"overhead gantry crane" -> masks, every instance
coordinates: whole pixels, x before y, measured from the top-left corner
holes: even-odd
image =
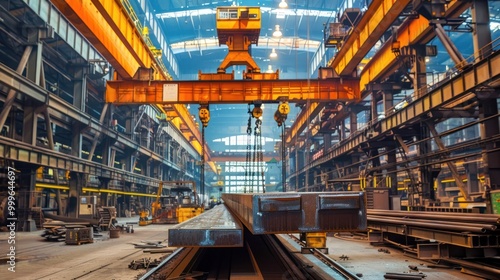
[[[334,100],[355,100],[359,98],[359,82],[357,78],[335,78],[312,80],[279,80],[279,71],[272,73],[261,73],[260,69],[251,56],[249,52],[251,44],[257,44],[261,25],[261,15],[259,7],[218,7],[217,12],[217,30],[220,44],[226,44],[229,50],[227,55],[218,68],[216,73],[205,74],[200,72],[198,81],[111,81],[107,83],[106,94],[106,102],[117,104],[178,104],[201,103],[199,115],[203,124],[202,131],[202,139],[210,117],[208,107],[209,103],[253,103],[255,107],[251,113],[254,118],[259,118],[262,114],[260,103],[280,103],[274,116],[277,123],[280,127],[289,112],[288,102],[302,102],[309,100],[324,102]],[[245,65],[247,69],[242,80],[234,80],[234,73],[226,73],[226,69],[233,65]],[[326,248],[326,234],[322,233],[316,238],[324,242],[315,245]],[[202,168],[202,185],[204,185],[204,172]],[[202,152],[202,163],[204,158]]]
[[[357,78],[330,78],[326,79],[278,80],[280,72],[270,73],[261,73],[260,69],[251,56],[249,52],[251,44],[257,44],[261,25],[260,7],[218,7],[217,12],[217,30],[220,44],[226,44],[229,50],[227,55],[218,68],[216,73],[200,73],[198,81],[140,81],[134,80],[108,81],[106,89],[106,102],[114,104],[179,104],[200,103],[204,104],[217,103],[251,103],[255,102],[270,103],[277,103],[281,101],[296,102],[302,102],[306,100],[319,101],[344,100],[355,100],[359,98],[359,82]],[[234,73],[226,73],[226,69],[233,65],[246,65],[247,69],[242,80],[234,80]]]
[[[179,104],[200,103],[199,117],[202,123],[202,136],[210,118],[209,103],[253,103],[256,107],[251,114],[258,118],[259,103],[281,103],[275,114],[275,120],[280,127],[289,111],[288,102],[303,102],[307,100],[322,102],[326,102],[334,100],[350,101],[359,99],[359,79],[350,77],[342,78],[334,77],[326,79],[279,80],[279,71],[272,73],[261,73],[260,69],[251,56],[249,51],[252,44],[257,44],[261,26],[261,15],[259,7],[218,7],[216,14],[216,26],[220,44],[228,45],[228,54],[218,68],[216,73],[199,73],[199,81],[155,81],[117,80],[108,82],[106,88],[106,102],[114,104]],[[233,65],[245,65],[247,69],[242,80],[234,80],[234,73],[226,73],[226,69]]]

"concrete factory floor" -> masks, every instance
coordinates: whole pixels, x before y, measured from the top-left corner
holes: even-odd
[[[10,272],[7,255],[12,244],[8,244],[9,232],[0,232],[0,279],[52,279],[56,280],[67,279],[83,279],[126,280],[137,279],[137,275],[142,274],[146,270],[134,270],[127,268],[131,261],[143,258],[159,258],[164,254],[157,254],[143,253],[143,249],[135,249],[133,243],[139,243],[143,241],[165,241],[167,237],[167,229],[172,225],[152,225],[141,227],[134,225],[134,233],[122,233],[119,238],[110,239],[106,237],[91,244],[75,245],[67,245],[63,242],[49,242],[40,236],[43,231],[29,232],[17,232],[15,236],[15,272]],[[451,269],[438,269],[428,268],[424,262],[406,256],[397,250],[389,247],[374,247],[369,245],[367,241],[355,238],[340,238],[328,237],[328,244],[330,257],[338,261],[351,271],[362,274],[362,279],[384,279],[383,275],[387,272],[402,273],[409,272],[409,265],[417,266],[420,271],[427,275],[426,280],[441,279],[451,280],[456,279],[482,279],[464,274],[457,270]],[[118,218],[119,224],[139,220],[135,218]],[[378,251],[382,248],[387,249],[390,253]],[[349,259],[340,259],[346,255]]]

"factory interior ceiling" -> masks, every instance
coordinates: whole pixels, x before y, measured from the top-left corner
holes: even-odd
[[[298,1],[294,0],[282,1],[278,0],[216,1],[170,1],[153,0],[149,2],[151,11],[157,19],[179,67],[177,73],[171,73],[175,79],[186,80],[197,80],[199,71],[212,74],[227,54],[227,45],[220,46],[217,37],[215,9],[220,6],[260,6],[262,14],[262,26],[258,44],[251,47],[251,55],[263,72],[267,70],[275,71],[279,70],[280,79],[316,79],[318,75],[318,68],[327,66],[329,62],[335,55],[337,49],[323,47],[329,23],[338,21],[344,9],[357,8],[362,12],[353,21],[359,20],[372,1],[366,0],[340,0]],[[247,127],[247,105],[239,104],[229,105],[213,104],[210,108],[212,118],[206,132],[206,139],[209,146],[213,151],[222,151],[231,149],[220,144],[228,137],[245,134]],[[464,20],[460,25],[449,30],[448,35],[466,58],[473,54],[472,36],[472,20],[469,10],[461,15]],[[429,77],[437,81],[442,74],[453,70],[455,64],[440,41],[436,37],[428,44],[437,46],[437,56],[429,57],[426,66]],[[262,134],[272,142],[279,141],[281,131],[273,120],[273,115],[277,105],[265,104]],[[494,42],[500,35],[500,3],[496,1],[489,1],[492,38]],[[387,30],[385,35],[380,38],[358,67],[359,72],[391,34],[391,30]],[[290,127],[303,104],[293,104],[285,127]],[[231,66],[226,72],[234,71],[236,79],[241,79],[246,66]],[[398,26],[412,11],[411,3],[393,25]],[[395,98],[395,102],[401,102],[413,92],[404,91]],[[198,106],[188,106],[195,117],[198,113]],[[272,36],[278,26],[282,36]],[[287,4],[285,8],[280,7],[281,1]],[[267,150],[273,149],[273,145],[267,145]],[[270,56],[273,51],[278,55],[274,57]],[[139,19],[146,16],[138,14]],[[220,131],[220,127],[227,128]]]
[[[347,40],[363,16],[383,5],[383,1],[354,0],[316,1],[277,0],[271,1],[197,1],[123,0],[118,2],[126,8],[127,20],[134,25],[134,32],[150,39],[149,51],[154,47],[159,48],[161,60],[174,81],[197,81],[200,73],[216,73],[217,69],[228,53],[228,47],[220,44],[217,37],[216,18],[216,7],[259,7],[262,16],[258,44],[250,46],[250,54],[262,72],[279,72],[279,81],[318,80],[322,68],[329,68],[343,47],[326,45],[326,40],[331,33],[330,24],[342,22],[346,31],[343,38]],[[388,116],[419,98],[414,92],[412,56],[399,57],[395,51],[386,59],[395,64],[402,62],[398,69],[384,69],[383,77],[369,81],[384,84],[396,85],[390,96],[390,102],[381,101],[380,91],[366,90],[357,102],[340,101],[330,98],[320,110],[312,110],[313,102],[304,100],[290,104],[291,109],[283,125],[279,127],[273,117],[279,102],[263,104],[262,128],[263,150],[271,155],[265,161],[280,162],[296,186],[308,176],[317,178],[326,174],[331,179],[357,179],[359,170],[365,169],[372,157],[355,149],[358,144],[352,138],[377,121],[384,121]],[[108,111],[106,80],[114,80],[109,73],[90,77],[91,86],[83,111],[101,125],[108,125],[103,120],[110,119],[119,135],[118,144],[101,137],[98,127],[81,131],[81,143],[77,143],[72,134],[72,122],[57,115],[52,117],[56,122],[53,144],[67,147],[82,160],[90,159],[89,153],[94,156],[91,161],[129,172],[154,177],[163,170],[164,177],[196,178],[201,151],[198,112],[200,104],[184,102],[189,112],[175,120],[167,119],[171,123],[176,122],[177,130],[163,126],[155,115],[164,108],[152,106],[119,105]],[[442,82],[459,72],[448,48],[442,38],[447,36],[466,61],[473,56],[474,21],[469,3],[456,15],[450,16],[440,39],[432,31],[425,43],[432,53],[425,56],[425,69],[419,69],[419,76],[425,74],[425,83],[430,90],[440,87]],[[248,126],[254,127],[254,119],[249,125],[249,104],[220,104],[216,102],[209,104],[211,118],[204,132],[204,139],[212,156],[218,153],[238,153],[241,161],[249,151]],[[80,96],[73,96],[70,82],[62,86],[61,81],[74,81],[65,68],[81,49],[71,49],[70,43],[64,45],[65,30],[56,30],[56,37],[46,39],[47,51],[44,55],[46,87],[51,93],[65,91],[60,97],[71,104]],[[400,9],[374,41],[349,73],[338,73],[346,80],[352,76],[359,79],[382,48],[391,44],[398,27],[425,17],[417,14],[415,6],[429,1],[406,1],[398,2]],[[450,130],[444,137],[473,140],[479,137],[479,125],[473,126],[474,133],[469,133],[469,124],[477,120],[477,98],[468,93],[452,104],[444,104],[424,109],[437,111],[457,105],[467,115],[446,128],[436,127],[439,132]],[[67,7],[68,2],[54,0],[47,4],[18,0],[10,0],[7,6],[13,10],[11,17],[18,16],[32,25],[49,23],[60,29],[55,22],[42,22],[50,5]],[[394,142],[391,135],[393,128],[409,136],[398,143],[416,147],[419,132],[414,122],[381,129],[378,123],[379,142]],[[500,33],[500,1],[488,1],[489,20],[492,45],[496,50]],[[13,70],[22,55],[21,51],[12,52],[11,47],[22,43],[3,35],[0,42],[3,59]],[[84,62],[93,67],[99,65],[105,73],[111,66],[118,74],[121,64],[105,55],[108,50],[101,48],[98,54]],[[47,125],[39,117],[37,138],[47,146]],[[226,73],[234,73],[235,80],[242,79],[246,68],[243,64],[226,68]],[[160,158],[165,154],[178,156],[175,163],[172,156],[166,164],[151,164],[151,156],[154,151],[158,157],[157,162],[165,162]],[[334,171],[332,165],[335,158],[351,171],[348,178],[341,172]],[[114,162],[104,163],[104,156],[93,152],[108,149],[114,152]],[[26,4],[41,14],[39,18],[24,16]],[[282,184],[287,176],[279,171],[272,184]],[[293,135],[293,141],[286,139],[287,153],[282,153],[283,135]],[[145,150],[138,156],[132,152],[140,140]],[[312,175],[306,175],[310,161],[319,172]],[[6,26],[0,32],[7,34],[18,32]],[[178,119],[190,119],[185,126],[178,125]],[[439,126],[444,118],[437,116],[433,125]],[[15,119],[20,126],[24,121],[19,113]],[[189,176],[179,171],[190,165]],[[337,143],[348,147],[335,152]],[[62,59],[51,61],[54,51]],[[463,1],[451,1],[444,4],[452,6]],[[163,144],[169,136],[175,144]],[[94,40],[93,34],[85,34],[87,40]],[[345,157],[360,152],[357,159]],[[451,131],[460,125],[460,134]],[[375,18],[374,22],[383,22],[384,18]],[[298,131],[293,130],[298,122],[301,127]],[[468,114],[467,108],[473,108],[475,112]],[[82,27],[84,20],[73,26]],[[179,109],[183,104],[170,105]],[[438,150],[433,142],[432,150]],[[128,38],[122,37],[124,45]],[[458,120],[454,115],[450,120]],[[411,119],[401,119],[402,123]]]

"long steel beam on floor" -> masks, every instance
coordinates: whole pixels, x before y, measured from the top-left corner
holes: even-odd
[[[175,226],[168,230],[168,245],[175,247],[243,247],[243,227],[240,221],[233,216],[224,204],[216,206],[212,209],[205,212],[200,215]]]
[[[303,193],[272,193],[222,194],[222,199],[227,206],[253,234],[297,233],[303,232],[357,231],[366,229],[366,213],[365,196],[363,192],[305,192]]]
[[[500,238],[497,229],[500,224],[500,216],[492,214],[468,213],[429,212],[423,211],[400,211],[373,209],[368,210],[368,229],[380,231],[382,236],[385,232],[401,235],[427,239],[447,244],[470,248],[500,248]],[[375,238],[378,234],[372,234]]]
[[[439,230],[411,225],[407,225],[400,222],[389,223],[385,221],[379,222],[369,221],[368,226],[369,230],[376,230],[383,233],[386,232],[430,240],[436,240],[434,241],[469,248],[481,248],[500,247],[500,235],[486,235],[477,233],[463,232],[458,232]]]

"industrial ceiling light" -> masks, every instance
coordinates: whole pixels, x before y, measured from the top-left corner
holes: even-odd
[[[273,37],[280,37],[282,36],[282,32],[280,31],[280,27],[279,25],[275,25],[275,31],[273,33]]]
[[[276,58],[277,56],[277,54],[274,47],[273,49],[272,47],[272,51],[269,56],[271,58]]]
[[[287,0],[281,0],[281,2],[279,4],[279,8],[287,8],[288,6],[287,2],[285,1]]]
[[[268,65],[268,69],[267,69],[266,73],[274,73],[273,68],[272,70],[272,65]]]

